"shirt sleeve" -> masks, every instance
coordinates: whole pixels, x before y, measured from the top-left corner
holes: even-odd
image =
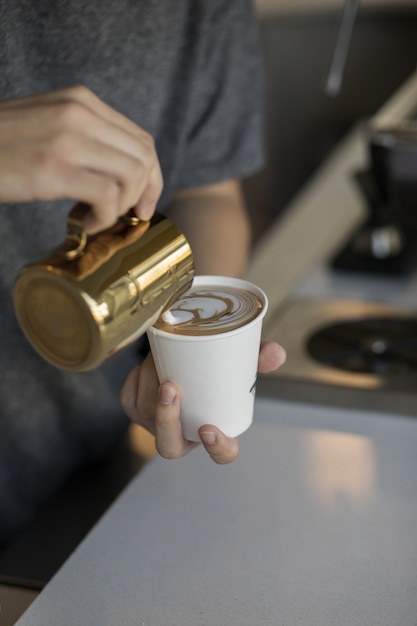
[[[256,16],[250,0],[204,0],[200,5],[200,10],[205,16],[194,16],[197,25],[194,30],[195,40],[192,79],[192,87],[190,93],[182,164],[178,181],[178,188],[197,186],[234,178],[243,178],[257,171],[264,164],[263,121],[263,77]]]

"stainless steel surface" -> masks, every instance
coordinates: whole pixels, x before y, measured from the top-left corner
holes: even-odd
[[[366,320],[379,320],[386,321],[394,319],[417,322],[417,311],[410,308],[391,305],[385,303],[344,299],[310,298],[294,297],[278,310],[269,327],[269,336],[283,344],[287,352],[287,361],[278,371],[261,377],[259,387],[260,391],[276,397],[283,397],[345,406],[376,409],[385,412],[394,412],[417,416],[417,362],[411,367],[403,367],[399,372],[382,371],[353,371],[341,363],[336,366],[320,362],[308,348],[308,343],[319,332],[341,323],[354,325]],[[358,352],[377,350],[384,338],[378,336],[377,324],[375,330],[353,347]],[[384,356],[375,354],[376,359]]]
[[[402,388],[417,393],[417,387],[405,376],[399,376],[386,377],[377,373],[355,373],[341,367],[333,367],[322,364],[307,350],[307,343],[317,332],[338,322],[355,322],[369,318],[382,320],[396,318],[404,321],[417,319],[417,313],[402,308],[369,302],[358,302],[347,300],[312,300],[296,299],[288,302],[277,314],[275,323],[272,327],[274,335],[284,343],[288,354],[286,363],[278,370],[270,375],[274,377],[292,377],[300,380],[307,379],[328,384],[337,384],[346,386],[372,389],[387,388],[397,389]],[[362,347],[358,345],[358,350]]]

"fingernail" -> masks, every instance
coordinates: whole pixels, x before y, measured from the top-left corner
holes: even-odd
[[[216,433],[212,431],[203,431],[199,433],[199,434],[202,441],[205,445],[212,445],[216,443]]]
[[[170,386],[164,385],[166,386],[161,386],[159,394],[159,400],[161,404],[166,405],[171,405],[174,403],[176,396],[176,392],[174,388]]]

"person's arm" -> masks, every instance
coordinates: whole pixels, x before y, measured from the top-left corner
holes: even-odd
[[[169,212],[170,216],[187,237],[193,251],[196,274],[226,275],[239,277],[243,275],[248,258],[250,238],[250,228],[238,181],[227,181],[209,186],[178,192],[175,196]],[[198,444],[187,441],[182,436],[180,420],[180,389],[170,381],[159,385],[152,357],[150,353],[142,365],[131,371],[122,390],[120,398],[124,410],[133,421],[143,426],[154,435],[157,450],[164,458],[176,458],[182,456]],[[226,437],[216,426],[208,424],[200,428],[199,433],[204,447],[215,462],[222,464],[234,461],[239,453],[238,439]],[[277,343],[269,342],[261,346],[258,369],[262,372],[267,372],[278,368],[285,361],[285,351]]]
[[[242,277],[246,269],[250,245],[251,234],[250,225],[239,181],[235,180],[229,180],[208,186],[179,191],[175,195],[169,210],[170,217],[185,235],[191,246],[194,258],[196,275],[224,275],[238,277]]]

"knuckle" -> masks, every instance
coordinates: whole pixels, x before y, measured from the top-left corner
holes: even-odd
[[[136,186],[141,181],[145,178],[149,178],[149,169],[146,164],[142,160],[134,158],[128,158],[125,169],[126,180],[129,181]]]
[[[158,429],[162,431],[166,431],[172,427],[172,417],[169,410],[162,410],[159,408],[155,414],[155,423]]]
[[[224,465],[229,464],[236,460],[239,454],[239,447],[237,439],[231,439],[221,444],[216,445],[214,449],[210,450],[209,454],[214,462],[219,465]]]
[[[69,88],[69,93],[72,97],[73,98],[77,100],[82,100],[89,99],[94,96],[93,92],[87,87],[85,85],[81,84],[75,84]]]
[[[149,151],[156,152],[155,145],[155,141],[152,135],[146,131],[143,130],[141,136],[142,142],[144,145]]]
[[[154,427],[154,419],[155,407],[151,404],[142,403],[138,409],[141,421],[147,428]]]
[[[136,203],[140,199],[148,183],[149,177],[149,171],[143,163],[131,159],[128,166],[125,169],[124,175],[124,180],[119,181],[120,199],[120,211],[123,212]]]
[[[119,393],[119,402],[124,412],[129,416],[133,415],[137,413],[137,409],[135,399],[135,394],[132,392],[129,393],[126,389],[126,385],[122,387]]]
[[[156,201],[158,200],[162,192],[163,188],[163,184],[162,180],[160,181],[149,181],[148,192],[149,196]]]
[[[153,423],[153,418],[152,411],[148,408],[138,404],[133,397],[124,397],[122,393],[120,396],[120,403],[123,410],[129,417],[131,420],[145,428],[150,432],[154,432]]]
[[[84,105],[75,100],[67,100],[56,105],[55,114],[55,119],[56,125],[60,128],[69,129],[78,128],[85,119],[88,114],[88,112]]]
[[[64,128],[62,128],[52,133],[49,144],[49,153],[53,156],[65,156],[71,154],[74,147],[75,139],[69,130]]]
[[[163,458],[169,460],[173,460],[177,458],[179,458],[180,454],[174,451],[159,443],[158,438],[156,438],[155,441],[155,447],[159,455]]]
[[[157,165],[155,173],[156,183],[156,185],[159,190],[163,190],[162,189],[164,185],[164,181],[162,172],[159,162],[157,162]]]
[[[159,167],[159,163],[154,139],[150,134],[146,134],[141,137],[141,146],[140,150],[141,154],[141,160],[145,161],[148,169]]]
[[[144,427],[148,432],[154,433],[154,429],[153,422],[151,415],[147,412],[142,410],[137,410],[137,417],[135,418],[135,422],[140,425]]]
[[[75,84],[68,87],[64,88],[61,92],[64,102],[85,103],[92,103],[97,100],[97,96],[86,86],[82,84]]]

